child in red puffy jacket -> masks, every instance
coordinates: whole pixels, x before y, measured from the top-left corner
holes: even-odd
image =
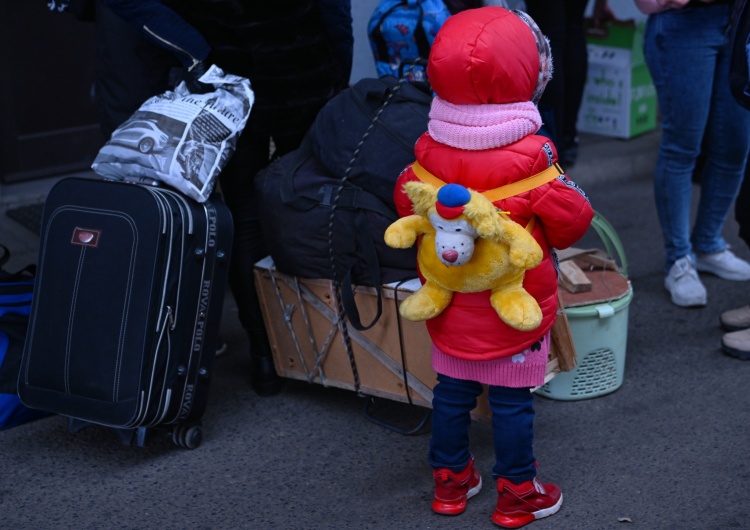
[[[514,221],[529,228],[544,252],[541,264],[525,273],[523,287],[536,299],[542,311],[542,325],[531,331],[516,330],[503,322],[490,304],[490,292],[455,293],[449,306],[442,313],[426,322],[433,343],[432,362],[439,379],[434,389],[432,425],[429,460],[434,471],[435,493],[432,508],[437,513],[453,515],[464,512],[467,500],[481,489],[481,477],[469,448],[470,415],[484,386],[488,384],[495,453],[493,472],[499,497],[491,520],[501,527],[515,528],[557,512],[563,500],[559,487],[539,482],[533,448],[533,387],[543,385],[550,345],[550,332],[558,311],[558,275],[554,250],[569,247],[584,235],[594,214],[585,193],[562,173],[556,178],[532,189],[493,203]],[[548,43],[528,14],[496,7],[486,7],[456,13],[445,22],[433,43],[426,72],[435,93],[428,129],[415,145],[417,163],[440,181],[483,192],[525,179],[554,165],[558,152],[548,138],[536,134],[542,123],[536,105],[551,75],[552,61]],[[400,216],[412,215],[412,206],[402,187],[406,182],[420,179],[411,165],[400,175],[394,196]]]

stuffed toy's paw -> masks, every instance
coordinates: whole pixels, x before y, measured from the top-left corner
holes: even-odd
[[[504,226],[506,238],[509,242],[509,256],[512,263],[518,268],[527,270],[536,267],[541,261],[543,257],[542,251],[538,244],[531,234],[525,229],[516,223],[510,221]]]
[[[392,248],[409,248],[415,244],[417,237],[429,229],[429,223],[423,218],[416,215],[412,215],[400,219],[391,224],[386,230],[384,236],[385,243]]]
[[[510,326],[521,331],[527,331],[535,329],[541,324],[543,315],[540,307],[535,299],[524,288],[520,287],[516,289],[502,290],[493,290],[491,297],[491,304],[503,321]]]
[[[399,307],[399,311],[402,316],[408,320],[413,321],[423,321],[434,317],[440,314],[449,304],[452,298],[452,292],[442,288],[432,283],[427,282],[419,289],[403,301]]]

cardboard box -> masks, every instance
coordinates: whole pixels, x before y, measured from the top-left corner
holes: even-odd
[[[656,93],[651,76],[643,56],[643,38],[645,21],[631,21],[609,23],[603,31],[587,31],[588,72],[577,123],[578,131],[583,132],[627,139],[655,129],[657,118],[657,102]]]
[[[280,376],[343,389],[356,390],[352,368],[338,323],[335,295],[332,282],[328,280],[304,280],[284,274],[274,269],[270,256],[255,265],[255,279],[277,370]],[[382,313],[376,324],[368,331],[358,331],[351,326],[347,326],[359,382],[359,390],[362,394],[430,407],[436,375],[431,366],[431,342],[423,322],[412,322],[399,317],[397,304],[420,286],[417,279],[397,287],[393,284],[382,286]],[[376,313],[377,301],[375,288],[356,287],[355,298],[362,322],[367,325]],[[488,420],[491,414],[484,395],[472,415],[475,419]],[[546,383],[560,370],[557,354],[553,352],[547,367]]]

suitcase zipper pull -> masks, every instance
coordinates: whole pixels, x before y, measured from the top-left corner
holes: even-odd
[[[167,306],[166,309],[167,314],[166,316],[167,320],[169,323],[169,327],[170,331],[174,330],[175,325],[175,321],[172,308],[171,306]]]

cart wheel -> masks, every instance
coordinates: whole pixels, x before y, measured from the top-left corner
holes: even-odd
[[[175,445],[189,449],[195,449],[202,443],[202,430],[200,426],[196,425],[179,425],[174,428],[172,432],[172,440]]]

